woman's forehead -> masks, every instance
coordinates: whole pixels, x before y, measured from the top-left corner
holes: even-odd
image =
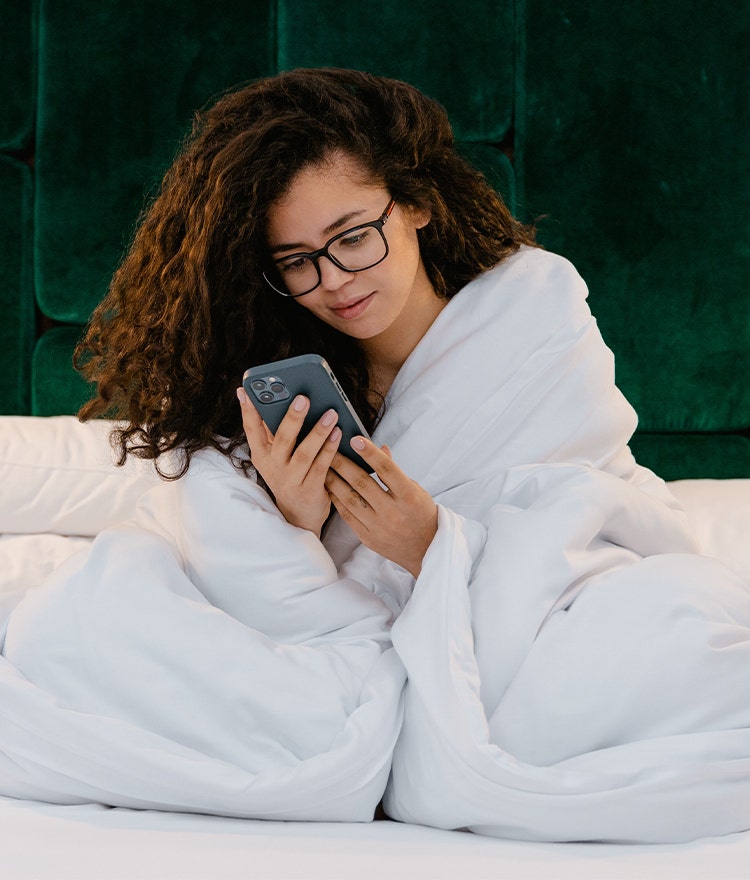
[[[383,184],[360,160],[342,151],[335,151],[324,158],[306,165],[294,175],[284,193],[275,204],[281,204],[298,198],[309,189],[330,189],[332,184],[340,182],[358,188],[379,188]]]
[[[378,204],[387,191],[382,182],[374,182],[360,163],[343,154],[337,154],[327,160],[306,166],[295,175],[285,193],[271,205],[268,215],[268,237],[270,243],[286,243],[288,236],[319,235],[337,225],[342,217],[353,215],[353,223],[358,222],[357,214],[383,208]]]

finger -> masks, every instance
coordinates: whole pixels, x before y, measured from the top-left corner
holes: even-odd
[[[321,451],[325,449],[326,455],[330,450],[326,449],[326,442],[330,437],[338,420],[338,414],[333,408],[325,412],[303,440],[299,444],[293,455],[292,461],[302,467],[306,473]],[[336,450],[328,458],[326,469]],[[335,449],[339,447],[337,441]]]
[[[319,480],[324,482],[330,469],[333,458],[336,456],[342,435],[341,430],[337,425],[328,435],[311,464],[304,479],[312,479]]]
[[[339,452],[334,458],[330,468],[344,480],[349,489],[362,498],[371,507],[378,510],[382,510],[383,499],[388,496],[389,491],[370,470],[364,470]]]
[[[344,520],[360,534],[363,530],[367,531],[367,521],[374,512],[372,506],[345,480],[333,470],[329,470],[326,480],[325,485],[333,504]]]
[[[367,538],[368,531],[365,525],[345,506],[335,496],[331,496],[331,501],[336,511],[340,517],[352,530],[363,544]]]
[[[243,427],[248,440],[249,448],[258,450],[267,446],[273,441],[273,435],[265,424],[243,388],[239,387],[237,391],[237,397],[240,404]]]
[[[394,462],[389,450],[386,452],[379,448],[370,440],[360,436],[351,439],[351,446],[371,467],[385,487],[392,493],[397,493],[399,488],[403,489],[411,483],[410,479]],[[335,463],[334,467],[339,470]],[[363,473],[362,469],[357,469]]]
[[[297,395],[293,400],[275,433],[273,451],[286,460],[290,458],[293,452],[301,429],[310,404],[309,400],[304,395]]]

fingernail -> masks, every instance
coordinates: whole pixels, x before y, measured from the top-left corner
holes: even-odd
[[[365,440],[361,437],[358,436],[351,439],[351,445],[356,451],[361,451],[365,449]]]
[[[247,397],[246,393],[242,387],[238,387],[236,390],[236,394],[239,401],[241,405],[247,402]]]
[[[326,412],[322,418],[321,423],[325,426],[330,426],[335,422],[337,418],[337,414],[335,410],[331,409]]]
[[[305,408],[307,402],[304,396],[299,395],[294,399],[293,406],[294,410],[298,412],[302,412]]]
[[[328,440],[332,443],[338,443],[342,435],[342,431],[339,427],[335,427],[329,436]]]

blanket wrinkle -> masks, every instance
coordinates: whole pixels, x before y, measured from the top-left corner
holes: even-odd
[[[179,529],[175,535],[187,564],[187,575],[212,605],[282,643],[303,643],[322,637],[362,636],[388,644],[387,622],[392,611],[353,577],[339,575],[329,554],[312,532],[290,525],[255,478],[239,474],[229,460],[219,457],[209,463],[201,459],[174,488]],[[278,558],[284,557],[284,567],[279,567]],[[248,570],[248,556],[255,561]]]
[[[197,454],[185,479],[156,485],[144,494],[131,520],[99,533],[88,552],[58,568],[39,588],[27,592],[9,616],[0,681],[7,724],[0,718],[0,753],[18,757],[19,741],[14,731],[15,711],[26,717],[32,705],[38,707],[39,735],[28,738],[22,772],[0,772],[0,791],[57,802],[89,798],[112,804],[285,818],[370,819],[384,788],[401,713],[402,669],[390,646],[388,624],[392,612],[363,585],[340,577],[322,545],[309,532],[289,526],[262,489],[214,449]],[[229,769],[245,779],[244,793],[232,793],[223,780]],[[11,668],[27,682],[24,691],[12,690]],[[153,774],[150,753],[159,754],[161,773]],[[47,743],[52,728],[59,743],[51,755]],[[54,768],[68,765],[63,777]]]
[[[395,704],[401,721],[400,693],[404,679],[394,652],[389,650],[365,682],[361,707],[350,718],[337,743],[339,750],[321,754],[292,767],[266,767],[258,775],[224,762],[208,760],[203,755],[138,727],[130,727],[117,719],[72,712],[23,678],[3,657],[0,662],[5,701],[0,704],[0,729],[5,747],[0,752],[0,785],[7,796],[66,804],[99,802],[139,809],[153,808],[155,799],[165,811],[204,812],[240,817],[261,814],[274,819],[300,818],[327,821],[371,821],[373,791],[382,790],[398,725],[387,725],[382,706]],[[385,750],[366,733],[375,727],[385,739]]]
[[[445,828],[467,827],[480,833],[534,840],[604,840],[652,842],[682,840],[739,829],[750,820],[747,791],[750,762],[747,702],[738,702],[731,686],[723,690],[723,700],[734,713],[727,728],[638,738],[615,745],[602,742],[569,757],[547,763],[523,755],[524,739],[541,736],[555,741],[566,732],[547,718],[536,718],[534,724],[519,722],[517,739],[510,743],[495,731],[476,695],[476,679],[487,675],[487,668],[455,674],[456,654],[463,645],[462,668],[477,662],[468,636],[477,619],[463,581],[468,560],[455,558],[455,528],[460,529],[460,517],[441,507],[440,539],[431,545],[411,601],[393,628],[393,642],[409,673],[404,722],[385,799],[386,811],[404,821],[421,822]],[[597,708],[609,710],[613,691],[609,665],[600,676],[604,693],[593,701],[582,684],[584,715],[573,718],[572,732],[579,742],[589,734],[584,723]],[[511,717],[531,705],[545,707],[546,699],[537,699],[529,682],[544,683],[558,666],[548,659],[519,689]],[[660,653],[672,669],[682,661],[667,644]],[[558,686],[543,693],[557,693],[563,709],[569,707],[570,691]],[[684,703],[690,688],[678,680],[674,696]],[[716,710],[716,699],[698,700],[705,714]],[[587,677],[592,669],[590,656],[584,652],[580,671]],[[631,713],[638,703],[626,697],[622,703]],[[711,560],[698,560],[712,571],[721,568]],[[708,674],[712,687],[721,679]],[[645,677],[636,677],[638,685],[649,682]],[[653,631],[643,641],[653,643]],[[691,567],[696,559],[683,557]],[[445,649],[446,630],[451,649]],[[565,684],[576,680],[566,674]],[[705,725],[706,717],[693,721]]]
[[[395,459],[438,503],[438,529],[417,579],[360,545],[351,529],[334,516],[321,540],[286,523],[265,491],[213,449],[196,455],[185,478],[147,493],[131,522],[103,531],[76,561],[70,560],[7,611],[8,629],[0,667],[0,793],[60,802],[101,801],[108,804],[270,818],[368,820],[384,791],[388,815],[406,821],[534,840],[678,841],[750,828],[750,586],[718,560],[703,557],[683,511],[661,479],[636,463],[627,445],[638,419],[615,385],[613,360],[586,305],[587,288],[568,261],[539,249],[524,248],[468,285],[448,303],[396,377],[374,440],[388,443]]]

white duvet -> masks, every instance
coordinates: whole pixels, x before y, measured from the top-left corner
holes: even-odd
[[[750,828],[750,589],[741,572],[702,554],[685,515],[662,481],[635,464],[626,445],[637,419],[614,385],[613,362],[586,307],[584,284],[566,260],[527,248],[467,287],[449,303],[402,369],[391,390],[375,439],[389,444],[399,465],[433,494],[439,504],[439,528],[418,580],[359,545],[341,521],[334,521],[322,542],[286,523],[263,491],[216,452],[199,454],[182,481],[150,487],[130,520],[110,527],[44,577],[7,579],[0,597],[0,633],[5,632],[0,671],[0,794],[64,803],[85,802],[268,818],[363,820],[370,819],[392,769],[384,803],[390,816],[407,821],[528,839],[678,841]]]

